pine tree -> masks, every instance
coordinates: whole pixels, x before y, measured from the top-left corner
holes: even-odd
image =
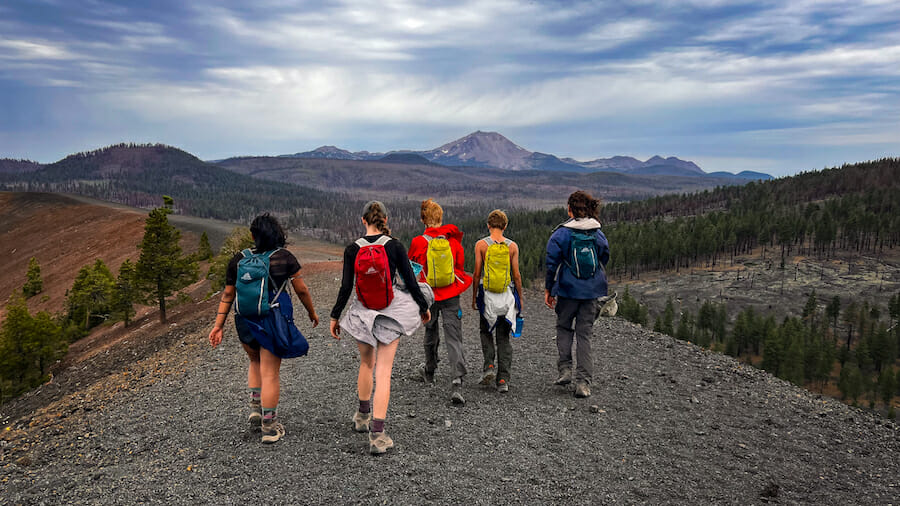
[[[878,385],[882,400],[886,406],[890,405],[895,393],[895,389],[896,377],[892,367],[885,367],[879,376],[878,381]]]
[[[212,259],[213,253],[209,240],[207,233],[204,231],[200,238],[197,255],[197,259],[203,261]]]
[[[111,306],[115,281],[113,275],[102,260],[98,258],[92,266],[85,266],[80,269],[72,286],[68,293],[67,301],[68,309],[68,318],[78,324],[83,330],[87,330],[103,322],[108,316],[111,311]]]
[[[183,256],[180,244],[180,232],[168,222],[167,215],[172,212],[172,199],[164,197],[165,206],[151,210],[145,223],[145,233],[140,246],[141,254],[135,269],[135,283],[139,290],[145,294],[146,300],[156,302],[159,308],[160,322],[166,323],[166,297],[197,280],[197,264],[188,257]]]
[[[126,259],[120,267],[112,295],[112,312],[115,317],[123,320],[126,327],[130,324],[130,319],[135,315],[134,303],[139,300],[139,294],[135,282],[135,275],[136,269],[134,264],[130,260]]]
[[[249,228],[245,227],[235,227],[225,239],[219,252],[211,261],[207,277],[210,281],[212,293],[224,289],[226,271],[228,264],[235,255],[245,249],[253,246],[253,240]]]
[[[681,315],[675,335],[676,338],[685,341],[692,341],[693,337],[692,326],[692,319],[690,313],[687,311],[683,311]]]
[[[40,312],[33,316],[29,313],[24,298],[14,297],[6,308],[6,317],[0,329],[0,383],[3,389],[0,393],[0,402],[23,392],[45,381],[50,365],[65,354],[67,346],[60,328],[46,312]]]
[[[27,299],[41,292],[42,290],[42,286],[41,269],[35,257],[30,258],[26,278],[26,282],[23,288],[23,293]]]
[[[836,294],[826,307],[826,316],[832,321],[833,331],[833,335],[836,340],[837,338],[837,324],[840,313],[841,304],[840,299]]]
[[[675,336],[674,319],[674,306],[671,297],[669,297],[666,303],[661,329],[662,332],[671,336]]]

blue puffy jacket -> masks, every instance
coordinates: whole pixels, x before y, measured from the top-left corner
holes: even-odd
[[[554,296],[575,299],[593,299],[607,295],[607,281],[604,269],[597,269],[593,277],[588,279],[578,279],[564,261],[570,249],[573,230],[596,230],[596,242],[598,257],[604,268],[609,260],[609,247],[607,239],[600,229],[600,223],[592,218],[579,218],[569,220],[556,228],[548,241],[546,253],[546,273],[545,288]]]

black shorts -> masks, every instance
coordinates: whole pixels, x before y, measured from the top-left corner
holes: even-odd
[[[260,346],[253,336],[243,317],[235,313],[234,318],[235,325],[240,342],[249,346],[254,349],[259,349]]]

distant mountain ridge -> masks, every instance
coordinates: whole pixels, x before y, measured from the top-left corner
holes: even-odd
[[[385,153],[373,153],[366,151],[352,152],[333,146],[322,146],[311,151],[279,156],[286,158],[334,159],[347,160],[384,160],[386,156],[398,154],[420,156],[427,161],[450,167],[487,167],[511,170],[528,170],[582,172],[608,171],[640,175],[662,175],[700,177],[711,177],[695,163],[674,157],[654,156],[645,161],[628,156],[616,156],[582,162],[571,158],[560,158],[552,154],[529,151],[496,132],[477,131],[431,150],[423,151],[402,150]],[[770,175],[758,172],[745,171],[739,174],[717,171],[713,177],[744,179],[773,179]]]

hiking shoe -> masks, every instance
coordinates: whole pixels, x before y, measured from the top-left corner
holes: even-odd
[[[461,392],[462,384],[461,378],[457,378],[452,381],[451,386],[451,391],[452,389],[450,400],[451,398],[452,403],[459,405],[464,405],[466,401]]]
[[[369,454],[375,455],[384,454],[389,449],[393,448],[394,446],[393,440],[384,432],[375,433],[371,432],[369,434]]]
[[[421,363],[420,368],[420,373],[422,381],[428,386],[434,385],[435,382],[434,377],[434,373],[432,370],[431,372],[427,371],[425,365]]]
[[[563,369],[558,378],[555,382],[556,385],[567,385],[572,382],[573,378],[572,374],[572,370],[568,368]]]
[[[489,385],[493,383],[496,376],[495,369],[493,363],[483,372],[480,383],[482,385]]]
[[[497,391],[500,393],[508,393],[509,391],[509,386],[506,380],[502,379],[498,381],[497,386]]]
[[[585,382],[581,381],[576,383],[574,394],[575,398],[585,398],[591,396],[590,386]]]
[[[364,413],[356,412],[352,418],[352,421],[354,425],[354,430],[357,432],[368,432],[370,429],[370,425],[372,418],[372,413]]]
[[[250,413],[248,419],[249,424],[253,427],[260,427],[262,420],[262,413],[261,406],[260,402],[252,401],[250,403]]]
[[[281,423],[274,420],[269,421],[263,420],[261,425],[262,439],[262,443],[270,444],[279,441],[285,434],[285,428]]]

